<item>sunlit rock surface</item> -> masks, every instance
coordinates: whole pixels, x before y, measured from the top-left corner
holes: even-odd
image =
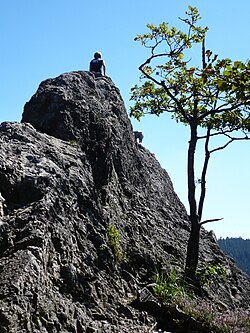
[[[158,328],[172,328],[169,312],[152,298],[148,285],[152,283],[155,272],[163,269],[169,272],[174,266],[178,271],[184,268],[186,246],[190,228],[186,211],[174,191],[170,178],[151,152],[135,142],[131,125],[118,89],[108,77],[95,79],[89,72],[70,72],[41,83],[36,93],[25,106],[21,123],[1,123],[0,128],[0,191],[3,198],[0,231],[0,333],[33,332],[85,332],[89,333],[108,332],[150,332]],[[211,234],[202,229],[200,263],[222,263],[228,270],[227,280],[211,287],[206,297],[214,302],[221,302],[229,308],[249,306],[250,281],[222,252]],[[119,249],[125,256],[120,261],[109,244],[107,229],[112,224],[120,235]]]

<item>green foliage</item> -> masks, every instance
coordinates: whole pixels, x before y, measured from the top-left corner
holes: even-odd
[[[216,265],[211,266],[209,265],[204,265],[199,269],[198,269],[196,273],[196,277],[201,285],[206,286],[208,287],[214,280],[217,277],[219,277],[223,279],[226,279],[227,275],[227,271],[225,267],[219,263]]]
[[[218,309],[216,305],[211,303],[207,300],[201,299],[196,297],[193,291],[193,285],[189,284],[174,268],[168,276],[165,272],[156,272],[154,278],[155,285],[154,288],[154,294],[166,302],[176,305],[185,313],[190,317],[201,323],[204,328],[216,333],[225,333],[236,332],[245,333],[249,332],[250,326],[250,321],[248,312],[240,309],[237,309],[233,311]],[[197,273],[197,275],[204,284],[210,283],[214,280],[215,276],[219,276],[224,279],[227,276],[225,267],[220,264],[212,266],[204,265]]]
[[[154,291],[155,295],[159,297],[168,302],[173,301],[179,298],[188,297],[191,295],[191,290],[188,285],[183,278],[179,275],[175,269],[171,271],[169,275],[165,275],[167,274],[163,272],[156,272],[156,273],[154,277],[155,286],[154,287]]]
[[[232,61],[228,58],[218,59],[218,55],[209,50],[203,49],[201,57],[203,67],[190,65],[190,50],[196,44],[204,42],[207,29],[196,25],[200,17],[197,8],[189,6],[189,10],[186,12],[187,18],[181,20],[186,24],[187,32],[183,32],[174,27],[170,27],[166,22],[161,23],[158,27],[152,24],[148,24],[149,33],[139,35],[134,39],[151,51],[149,57],[139,68],[142,73],[142,79],[148,79],[141,86],[135,85],[131,90],[131,98],[134,102],[130,114],[138,120],[147,113],[158,115],[164,112],[169,112],[176,121],[180,121],[185,124],[195,122],[199,126],[223,132],[237,130],[250,131],[250,125],[249,107],[250,101],[250,62]]]
[[[79,143],[75,140],[71,140],[68,142],[72,145],[79,146]]]
[[[107,228],[107,232],[108,242],[113,251],[114,254],[117,261],[122,262],[125,260],[126,256],[122,249],[120,245],[120,236],[119,232],[115,227],[114,225],[110,224]]]

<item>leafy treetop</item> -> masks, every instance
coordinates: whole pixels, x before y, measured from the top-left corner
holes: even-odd
[[[232,139],[229,134],[240,129],[244,134],[244,139],[250,129],[249,105],[250,101],[250,62],[233,61],[228,58],[218,60],[218,55],[209,50],[205,50],[205,36],[208,29],[196,25],[200,17],[196,8],[190,6],[185,19],[180,18],[188,27],[187,34],[163,22],[157,27],[152,24],[146,25],[151,32],[136,36],[135,40],[150,50],[150,56],[139,68],[142,73],[142,78],[151,79],[140,86],[136,85],[132,88],[131,100],[135,101],[130,114],[139,120],[143,115],[148,113],[158,115],[166,111],[172,114],[173,118],[186,124],[192,124],[217,131],[214,135],[221,134],[227,135]],[[191,48],[198,43],[203,43],[202,58],[202,66],[191,66],[192,59],[188,58]],[[152,65],[157,58],[159,64]],[[163,58],[168,61],[159,63]]]

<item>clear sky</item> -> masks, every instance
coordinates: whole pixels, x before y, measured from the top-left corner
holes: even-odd
[[[1,62],[0,71],[1,80],[0,93],[0,121],[20,121],[24,105],[36,91],[41,81],[73,70],[88,70],[89,62],[96,50],[101,50],[107,66],[107,73],[120,90],[128,110],[130,104],[129,99],[131,86],[138,81],[139,74],[138,67],[147,55],[146,50],[134,41],[134,37],[147,31],[145,24],[167,22],[178,27],[178,16],[183,17],[188,4],[197,7],[203,19],[200,24],[210,27],[207,36],[207,47],[221,56],[244,61],[250,57],[250,0],[174,0],[120,0],[0,0],[0,30],[1,34],[0,55]],[[218,237],[235,237],[250,238],[249,213],[250,185],[249,171],[250,157],[250,142],[237,142],[225,150],[212,156],[207,182],[207,196],[204,218],[224,218],[223,221],[207,225],[208,230],[213,229]],[[177,193],[186,206],[187,189],[186,182],[186,157],[188,137],[187,129],[164,116],[159,117],[147,116],[139,123],[132,119],[133,127],[144,132],[144,146],[154,153],[162,165],[169,173]]]

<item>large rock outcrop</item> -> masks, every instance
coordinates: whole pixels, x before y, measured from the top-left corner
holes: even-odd
[[[0,333],[37,332],[120,332],[151,332],[158,320],[157,314],[140,305],[140,290],[151,282],[156,269],[182,269],[185,261],[186,246],[190,228],[186,211],[175,193],[169,176],[150,152],[142,146],[135,143],[131,126],[119,91],[108,77],[96,79],[88,72],[72,72],[42,82],[36,93],[25,106],[21,123],[1,123],[0,128],[0,191],[5,201],[1,218],[0,235]],[[221,263],[228,268],[228,282],[212,287],[208,297],[215,301],[219,300],[229,307],[249,307],[250,281],[222,252],[211,234],[202,229],[200,262]],[[127,258],[120,260],[110,244],[107,229],[112,224],[120,235],[120,252],[125,253]]]

